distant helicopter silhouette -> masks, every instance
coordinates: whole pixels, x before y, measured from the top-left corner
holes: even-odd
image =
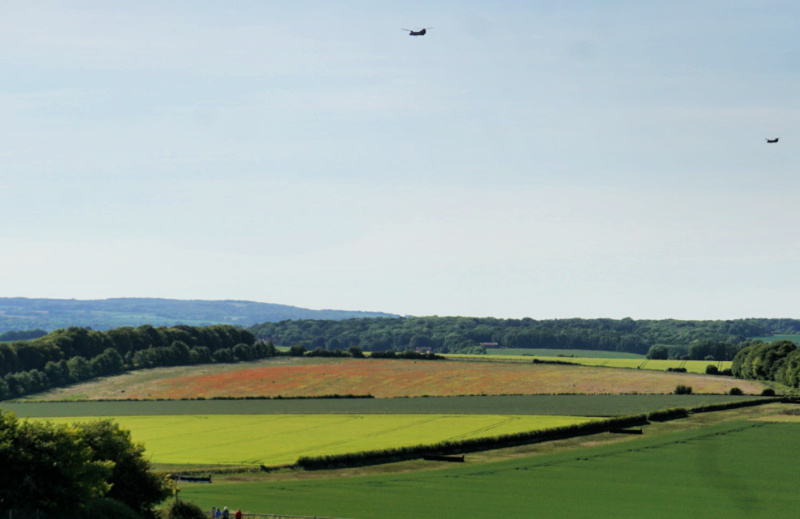
[[[428,29],[433,29],[430,27],[426,28],[423,28],[419,30],[412,30],[404,28],[400,30],[408,31],[410,36],[424,36],[427,32]]]
[[[769,139],[768,137],[766,140],[767,143],[778,143],[779,139],[780,138]]]

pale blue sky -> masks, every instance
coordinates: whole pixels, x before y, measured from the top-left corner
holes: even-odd
[[[414,315],[678,318],[800,317],[800,206],[798,127],[800,111],[800,4],[793,1],[295,1],[0,1],[0,296],[71,298],[154,297],[189,299],[244,299],[308,307],[381,311]],[[408,37],[403,28],[434,27],[425,37]],[[780,144],[766,145],[764,138],[779,136]]]

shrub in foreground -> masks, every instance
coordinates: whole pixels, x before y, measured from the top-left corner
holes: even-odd
[[[207,519],[208,515],[197,505],[193,503],[179,500],[175,500],[163,509],[161,511],[160,515],[161,519]]]
[[[87,519],[142,519],[141,515],[124,504],[116,500],[109,498],[99,498],[89,502],[84,513],[81,517]]]
[[[692,394],[692,388],[691,386],[681,385],[677,385],[674,391],[675,394]]]

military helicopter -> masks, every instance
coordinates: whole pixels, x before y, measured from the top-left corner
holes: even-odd
[[[404,28],[400,30],[408,31],[410,36],[424,36],[427,32],[428,29],[433,29],[430,27],[426,28],[423,28],[419,30],[412,30]]]
[[[767,143],[778,143],[779,139],[780,138],[769,139],[768,137],[766,140]]]

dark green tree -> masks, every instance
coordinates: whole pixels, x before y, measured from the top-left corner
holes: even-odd
[[[144,446],[133,442],[129,431],[122,429],[112,420],[102,420],[75,425],[82,439],[91,450],[91,459],[95,462],[109,462],[113,468],[108,482],[112,485],[105,496],[123,503],[134,510],[150,510],[169,496],[171,492],[170,484],[166,479],[153,473],[149,461],[144,455]]]
[[[6,514],[12,510],[30,513],[30,517],[36,517],[35,512],[42,511],[49,517],[70,518],[78,516],[90,500],[104,496],[110,490],[108,479],[111,473],[113,461],[95,459],[91,448],[87,445],[79,431],[65,425],[57,426],[49,423],[19,422],[11,413],[2,413],[0,417],[0,464],[5,470],[0,471],[0,512]]]
[[[669,350],[667,346],[663,345],[654,345],[649,348],[646,357],[649,359],[654,359],[665,360],[669,358]]]

